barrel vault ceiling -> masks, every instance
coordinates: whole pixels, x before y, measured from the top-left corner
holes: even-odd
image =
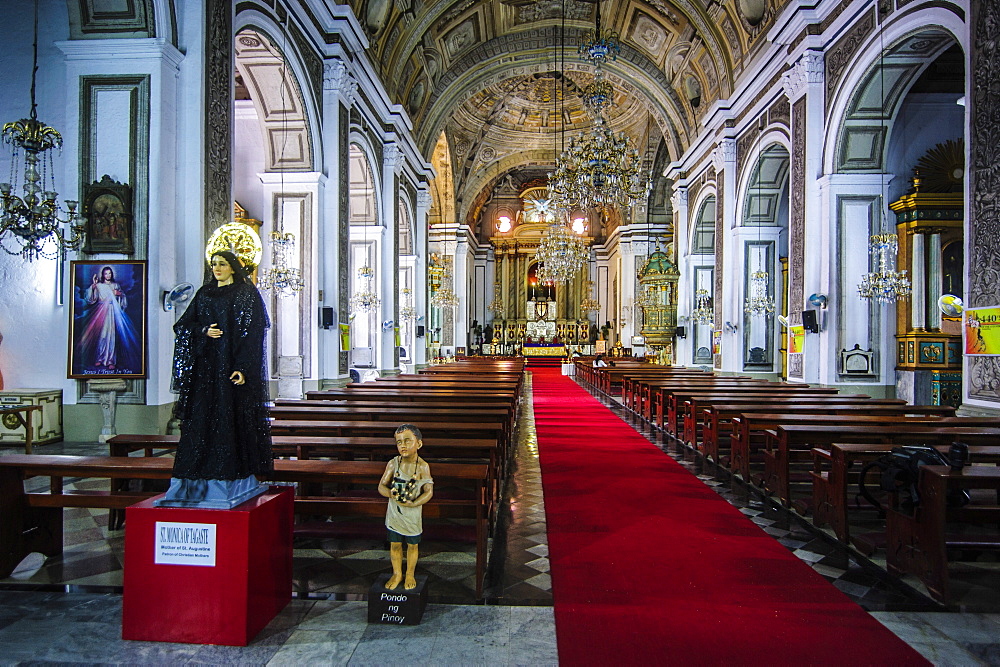
[[[580,100],[581,91],[594,77],[593,67],[576,52],[594,28],[598,4],[589,0],[349,0],[370,39],[369,54],[394,100],[404,106],[412,119],[424,154],[431,155],[443,136],[450,156],[456,199],[465,210],[499,179],[513,173],[522,182],[544,176],[553,166],[558,147],[591,124]],[[620,34],[621,53],[604,69],[616,89],[616,105],[609,114],[612,128],[630,135],[649,165],[658,151],[670,160],[678,159],[696,135],[702,117],[717,99],[727,98],[750,53],[755,50],[785,0],[604,0],[600,5],[602,26]]]

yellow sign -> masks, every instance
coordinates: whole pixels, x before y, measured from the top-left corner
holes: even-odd
[[[788,353],[801,353],[804,351],[805,331],[804,325],[788,327]]]
[[[721,343],[722,333],[720,330],[716,330],[712,332],[713,334],[713,354],[721,354]]]
[[[1000,355],[1000,306],[982,308],[964,311],[965,321],[965,339],[966,345],[965,354],[970,355]]]
[[[350,324],[344,324],[339,324],[341,344],[341,351],[350,351]]]

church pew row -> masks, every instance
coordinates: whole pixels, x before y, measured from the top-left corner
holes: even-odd
[[[341,460],[367,460],[380,461],[384,464],[396,454],[396,445],[392,438],[369,436],[338,437],[330,436],[279,436],[272,436],[272,447],[276,457],[304,460],[329,458]],[[501,446],[496,439],[444,438],[425,438],[421,456],[434,465],[438,462],[487,463],[489,517],[495,513],[502,476]],[[180,439],[177,435],[119,434],[108,440],[110,456],[127,456],[140,451],[146,456],[153,456],[154,452],[173,453]],[[119,529],[124,521],[123,512],[112,509],[109,520],[109,529]],[[112,493],[123,493],[129,479],[112,480]]]
[[[730,386],[715,389],[693,388],[678,390],[662,390],[665,413],[661,428],[674,437],[683,440],[690,439],[684,432],[685,426],[692,427],[694,417],[702,405],[731,403],[740,400],[752,402],[776,397],[809,398],[834,397],[850,399],[868,397],[864,395],[848,395],[838,394],[836,388],[820,388],[803,385],[795,385],[775,383],[771,385]]]
[[[855,464],[863,465],[887,454],[898,445],[892,444],[850,443],[834,443],[826,448],[816,447],[811,450],[813,460],[811,509],[813,523],[818,527],[830,526],[839,541],[846,543],[851,541],[852,534],[848,511],[851,506],[849,499],[849,489],[853,486],[856,490],[859,477],[856,473]],[[1000,444],[994,445],[973,445],[969,447],[968,464],[1000,464]],[[869,540],[859,541],[854,544],[864,553],[872,553],[874,544]],[[878,480],[875,472],[871,472],[868,487],[878,489]],[[939,444],[935,447],[946,456],[950,445]]]
[[[884,417],[881,424],[833,425],[826,424],[800,425],[781,425],[765,431],[765,447],[763,451],[764,471],[760,477],[752,480],[787,507],[792,505],[792,465],[801,463],[807,466],[800,474],[795,474],[795,481],[811,483],[812,449],[816,447],[827,448],[835,443],[924,444],[933,446],[950,444],[954,441],[961,441],[971,445],[992,445],[1000,440],[1000,430],[995,419],[963,418],[942,419],[937,422],[917,423],[901,418]]]
[[[63,490],[63,479],[170,479],[172,459],[156,457],[89,457],[46,455],[13,455],[0,458],[0,577],[7,577],[29,553],[39,552],[48,557],[59,555],[63,548],[63,508],[90,508],[123,509],[152,495],[148,493],[119,493]],[[366,490],[375,488],[385,469],[382,461],[278,460],[268,481],[306,485],[360,485],[367,491],[344,491],[327,495],[298,496],[295,501],[295,513],[305,516],[323,515],[349,520],[360,520],[373,526],[384,519],[386,499]],[[487,555],[486,549],[489,526],[487,495],[487,468],[486,464],[437,463],[433,471],[436,487],[435,497],[424,506],[425,538],[436,539],[435,520],[457,518],[474,520],[467,536],[475,541],[477,598],[481,598]],[[49,477],[50,483],[46,492],[25,492],[24,480],[32,477]],[[314,523],[304,526],[310,537],[319,534]],[[454,525],[441,528],[451,540],[455,536]],[[344,526],[331,521],[326,530],[335,531]]]
[[[878,415],[891,416],[946,417],[954,415],[955,408],[948,406],[910,406],[894,399],[846,399],[839,396],[817,397],[803,404],[798,398],[786,399],[776,398],[754,403],[749,402],[721,405],[701,405],[701,429],[699,433],[698,448],[711,460],[732,470],[736,470],[744,461],[749,461],[754,443],[763,446],[763,430],[774,428],[777,424],[760,425],[759,419],[760,414],[778,414],[780,418],[787,416],[801,418],[815,416],[820,418],[831,415]],[[740,444],[735,452],[732,444],[734,438]]]
[[[946,604],[950,599],[949,554],[1000,550],[1000,535],[996,534],[1000,520],[1000,508],[996,500],[1000,491],[1000,469],[990,466],[967,466],[956,472],[945,466],[923,466],[920,470],[918,488],[921,502],[916,511],[904,509],[895,497],[887,513],[886,544],[886,560],[889,573],[897,576],[912,574],[920,579],[934,598]],[[949,507],[947,497],[951,489],[973,491],[973,502],[961,508]],[[993,494],[976,494],[976,490],[990,490]],[[959,533],[950,532],[957,527],[964,529]],[[971,527],[977,527],[979,532],[970,532]]]

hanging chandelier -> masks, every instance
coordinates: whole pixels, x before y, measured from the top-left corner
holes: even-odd
[[[493,299],[487,307],[487,310],[491,312],[495,319],[503,319],[505,308],[503,302],[501,287],[499,283],[495,283],[494,288],[494,294]]]
[[[858,288],[858,294],[862,299],[873,300],[878,303],[887,304],[910,297],[911,285],[905,270],[896,272],[895,263],[898,247],[898,238],[896,234],[877,234],[870,236],[869,245],[872,263],[877,267],[874,272],[864,274]]]
[[[751,274],[749,289],[749,295],[746,301],[744,310],[746,314],[752,317],[764,317],[774,312],[774,302],[768,292],[768,275],[765,271],[759,270]]]
[[[713,326],[714,312],[709,292],[705,289],[701,288],[695,292],[695,309],[691,312],[690,317],[691,321],[696,324]]]
[[[401,306],[399,312],[399,316],[401,320],[410,320],[416,318],[416,311],[412,304],[412,290],[407,287],[400,289],[400,298]]]
[[[594,81],[583,90],[582,102],[594,121],[590,132],[582,132],[570,142],[557,161],[555,172],[549,176],[553,192],[563,207],[604,208],[629,207],[649,193],[649,181],[643,178],[640,154],[624,131],[615,135],[604,116],[614,104],[614,87],[604,79],[603,65],[609,57],[614,60],[621,49],[617,33],[601,29],[600,2],[597,2],[596,25],[587,42],[578,48],[582,57],[594,65]]]
[[[574,232],[557,218],[551,221],[549,226],[541,240],[535,256],[540,265],[536,274],[540,281],[550,283],[566,283],[573,279],[587,263],[589,259],[589,248],[584,238]]]
[[[33,64],[31,78],[29,118],[3,124],[2,140],[12,146],[11,180],[0,184],[0,247],[9,254],[20,255],[29,262],[37,258],[65,257],[66,250],[79,250],[83,242],[85,231],[77,209],[78,201],[65,200],[65,212],[58,202],[51,149],[62,147],[63,138],[57,130],[38,121],[35,97],[36,75],[38,67],[37,47],[38,37],[38,4],[36,0],[34,23]],[[20,188],[24,196],[16,194]],[[18,182],[23,173],[23,184]]]
[[[440,308],[449,308],[456,307],[461,303],[452,286],[454,282],[451,268],[452,260],[450,256],[445,256],[440,259],[441,266],[441,275],[440,286],[433,293],[429,301],[432,306]]]
[[[588,281],[587,284],[588,290],[588,294],[586,298],[582,300],[579,306],[580,311],[586,316],[592,313],[599,313],[602,304],[594,298],[594,281]]]
[[[374,312],[379,308],[381,300],[374,288],[373,283],[375,273],[366,260],[365,265],[358,270],[358,276],[362,283],[362,289],[356,292],[351,296],[350,301],[351,311],[355,313],[370,313]]]
[[[290,266],[290,259],[293,255],[295,240],[294,234],[285,233],[275,230],[270,233],[271,267],[262,272],[260,279],[260,287],[265,290],[272,290],[277,296],[284,297],[294,296],[302,290],[304,286],[300,270]]]

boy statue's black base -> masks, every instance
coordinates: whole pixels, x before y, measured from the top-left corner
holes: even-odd
[[[373,623],[403,625],[416,625],[420,623],[427,603],[427,576],[416,576],[417,587],[406,591],[401,583],[393,590],[388,590],[384,587],[391,575],[383,574],[378,577],[369,592],[368,609],[368,622]]]

